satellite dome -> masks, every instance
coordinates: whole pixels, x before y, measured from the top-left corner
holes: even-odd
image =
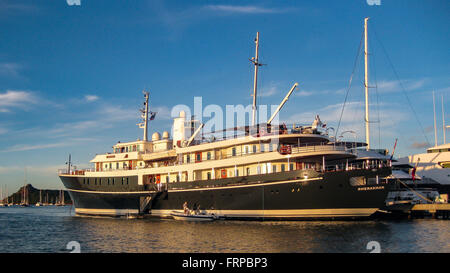
[[[159,133],[157,132],[156,132],[152,134],[152,141],[157,141],[161,139],[159,138],[161,138]]]

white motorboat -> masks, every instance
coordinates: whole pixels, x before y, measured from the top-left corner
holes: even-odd
[[[175,220],[190,221],[212,221],[216,219],[216,216],[213,214],[202,214],[188,213],[173,211],[171,214],[171,215]]]

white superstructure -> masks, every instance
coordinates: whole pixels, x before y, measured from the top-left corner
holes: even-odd
[[[428,148],[426,153],[416,154],[404,157],[398,159],[398,164],[410,164],[412,167],[417,165],[416,174],[420,176],[423,180],[431,179],[442,184],[450,184],[450,144],[445,144],[429,148]]]

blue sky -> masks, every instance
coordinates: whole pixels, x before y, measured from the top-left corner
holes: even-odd
[[[268,65],[260,68],[260,104],[278,104],[295,81],[301,84],[281,113],[280,120],[299,123],[311,123],[317,113],[329,126],[336,127],[362,34],[364,17],[369,17],[370,76],[372,85],[379,87],[371,90],[371,117],[381,122],[372,124],[372,147],[392,149],[394,142],[398,137],[397,154],[402,155],[423,151],[429,144],[434,145],[432,89],[437,94],[438,142],[442,143],[441,95],[447,108],[446,119],[450,125],[450,77],[449,73],[450,5],[447,1],[432,0],[382,1],[380,6],[369,6],[365,0],[343,1],[210,1],[81,0],[81,6],[68,6],[65,0],[41,1],[0,0],[0,185],[8,185],[9,193],[16,190],[24,183],[24,170],[27,166],[27,182],[42,188],[63,188],[55,171],[63,167],[69,152],[77,166],[86,167],[95,154],[107,152],[118,140],[127,141],[142,138],[142,130],[135,126],[138,121],[137,109],[141,105],[143,88],[150,89],[151,105],[158,114],[149,132],[171,130],[170,109],[177,104],[193,105],[193,96],[202,96],[204,105],[250,104],[254,70],[248,59],[254,55],[254,39],[256,31],[260,31],[260,61]],[[364,140],[363,117],[364,110],[363,65],[360,55],[340,130],[357,130],[357,140]],[[392,62],[420,123],[416,119],[389,62]],[[346,134],[347,139],[355,139],[351,134]]]

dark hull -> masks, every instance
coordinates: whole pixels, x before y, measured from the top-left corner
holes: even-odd
[[[375,177],[377,175],[381,177],[390,175],[390,168],[375,170],[361,170],[320,173],[313,171],[298,171],[205,181],[169,183],[167,191],[158,192],[137,184],[137,179],[131,179],[130,185],[98,186],[89,186],[81,183],[83,177],[61,176],[61,180],[69,191],[78,214],[117,216],[131,214],[148,214],[161,217],[169,217],[173,210],[181,211],[184,202],[188,202],[190,208],[199,207],[222,218],[231,219],[305,219],[328,218],[357,218],[370,216],[383,206],[389,190],[389,185],[383,184],[356,186],[350,185],[350,177],[355,176]]]

